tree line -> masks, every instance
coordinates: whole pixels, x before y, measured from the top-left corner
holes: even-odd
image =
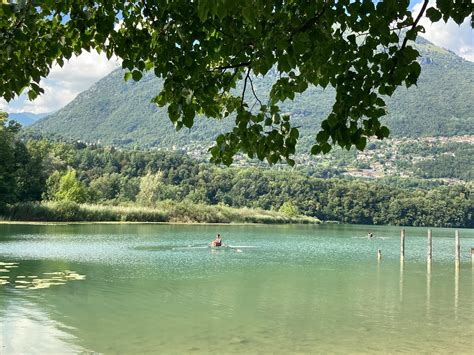
[[[323,179],[310,176],[303,171],[288,168],[268,169],[261,167],[222,167],[196,161],[185,155],[177,152],[125,150],[84,144],[79,142],[71,143],[31,139],[24,141],[18,139],[19,125],[9,122],[3,114],[0,129],[0,209],[5,210],[5,206],[26,201],[65,201],[111,205],[154,207],[164,201],[187,202],[191,204],[219,205],[240,208],[245,207],[279,211],[289,215],[302,215],[348,223],[407,225],[420,226],[473,227],[474,204],[472,183],[439,186],[411,181],[411,185],[405,182],[397,183],[394,179],[389,183],[352,179]]]

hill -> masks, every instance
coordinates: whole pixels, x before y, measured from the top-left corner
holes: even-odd
[[[42,118],[46,117],[48,115],[47,113],[37,114],[29,112],[20,112],[18,113],[9,113],[9,118],[10,120],[14,120],[20,123],[21,125],[25,127],[30,125]]]
[[[76,139],[110,145],[146,148],[154,147],[165,148],[182,147],[192,144],[207,145],[220,133],[229,130],[233,123],[232,117],[221,121],[199,117],[191,130],[186,129],[176,132],[168,118],[166,109],[157,107],[149,102],[160,90],[163,81],[147,73],[140,82],[123,82],[123,70],[116,70],[82,93],[66,107],[36,123],[31,128],[38,132],[58,134],[66,138]],[[422,55],[420,62],[423,68],[418,85],[409,89],[399,88],[393,97],[387,100],[389,114],[384,119],[391,130],[392,137],[441,136],[450,136],[474,133],[474,63],[466,61],[453,53],[438,47],[421,38],[416,45]],[[314,135],[333,104],[334,91],[330,89],[324,90],[312,87],[293,101],[284,102],[281,109],[292,114],[294,126],[301,126],[300,148],[307,150],[314,140]],[[257,94],[265,97],[276,77],[276,73],[270,73],[265,77],[255,81]]]

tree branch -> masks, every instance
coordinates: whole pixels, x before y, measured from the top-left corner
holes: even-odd
[[[251,68],[249,65],[247,72],[244,82],[244,85],[242,93],[241,102],[241,106],[243,106],[245,94],[246,90],[247,82],[249,78],[251,69]]]
[[[302,25],[293,31],[290,36],[289,41],[291,42],[296,34],[307,31],[309,28],[315,25],[326,10],[327,6],[327,1],[324,1],[323,7],[322,8],[315,16],[311,18]]]
[[[229,65],[216,67],[211,69],[212,70],[220,70],[233,69],[241,67],[249,67],[252,63],[251,61],[247,61],[249,62],[245,62],[236,64],[231,64]]]
[[[422,7],[410,30],[414,30],[424,13],[429,3],[429,0],[424,0]],[[404,40],[400,49],[402,50],[403,49],[406,47],[408,40],[408,36],[407,38],[406,34]]]
[[[422,7],[411,27],[412,28],[407,31],[411,31],[415,29],[417,25],[424,13],[429,3],[429,0],[424,0]],[[397,65],[397,58],[395,55],[394,62],[394,63],[389,73],[389,76],[392,76],[394,72]],[[403,41],[402,45],[399,50],[399,52],[403,50],[406,46],[408,42],[408,37],[405,33],[405,37]]]
[[[251,85],[251,89],[254,96],[257,101],[259,102],[260,106],[264,106],[263,105],[261,101],[256,94],[255,89],[254,91],[253,81],[251,77],[249,77],[249,80]]]
[[[31,6],[31,0],[27,0],[23,9],[23,14],[14,26],[15,29],[19,29],[22,26],[29,11]],[[14,6],[18,5],[16,4],[12,5]]]

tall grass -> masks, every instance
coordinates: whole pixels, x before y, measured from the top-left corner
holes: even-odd
[[[279,212],[245,208],[239,209],[223,206],[213,206],[183,202],[175,202],[167,201],[159,204],[155,207],[123,206],[80,204],[68,202],[21,203],[8,206],[5,215],[0,218],[16,221],[72,222],[79,221],[142,222],[202,223],[252,223],[273,224],[296,223],[319,223],[319,219],[303,216],[289,217]]]

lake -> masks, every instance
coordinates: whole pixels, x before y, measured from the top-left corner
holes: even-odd
[[[474,230],[461,229],[461,262],[459,270],[454,265],[454,229],[433,229],[433,264],[429,273],[426,264],[426,228],[406,228],[406,255],[404,264],[400,264],[400,228],[348,225],[290,226],[230,225],[78,224],[74,225],[0,225],[0,353],[65,353],[76,352],[117,353],[354,353],[472,353],[474,348],[474,287],[470,248],[474,246]],[[215,250],[204,247],[220,232],[225,242],[236,247]],[[377,261],[377,249],[382,251],[382,261]],[[376,238],[369,240],[366,236],[371,230]]]

